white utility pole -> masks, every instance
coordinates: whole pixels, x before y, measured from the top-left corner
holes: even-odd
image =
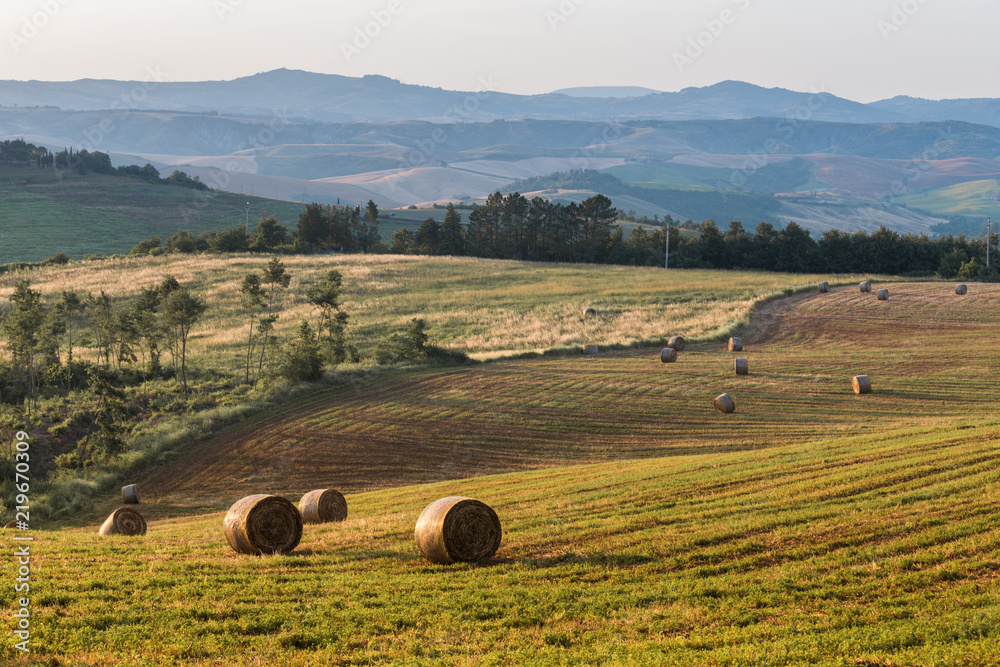
[[[666,232],[665,234],[666,238],[665,245],[665,263],[664,268],[668,270],[669,250],[669,217],[664,217],[664,224]]]

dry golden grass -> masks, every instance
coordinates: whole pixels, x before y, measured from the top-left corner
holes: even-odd
[[[387,333],[401,331],[413,317],[425,318],[433,343],[485,357],[591,343],[607,346],[680,334],[692,340],[723,336],[763,298],[787,289],[813,287],[820,276],[749,272],[729,272],[584,265],[548,264],[444,257],[329,255],[282,258],[293,279],[276,330],[279,335],[290,336],[303,317],[315,323],[317,312],[305,299],[305,289],[330,269],[340,270],[344,279],[343,307],[351,315],[350,333],[365,352]],[[0,299],[9,295],[16,279],[28,278],[34,287],[52,298],[64,289],[106,294],[126,300],[170,274],[210,303],[206,317],[192,330],[188,348],[196,363],[220,369],[238,364],[240,347],[245,343],[247,321],[239,302],[239,286],[245,274],[264,268],[268,257],[207,255],[133,258],[81,262],[0,276]],[[598,309],[597,317],[583,317],[586,304]],[[843,282],[857,283],[858,276],[845,276]]]

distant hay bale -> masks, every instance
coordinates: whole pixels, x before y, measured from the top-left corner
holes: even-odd
[[[888,301],[888,290],[884,288],[878,290],[877,296],[878,300],[883,301]]]
[[[586,307],[583,312],[584,317],[596,317],[597,313],[596,309],[592,307]]]
[[[676,349],[671,347],[666,347],[661,349],[660,358],[661,362],[666,363],[671,363],[676,362],[678,355]]]
[[[956,287],[956,294],[959,295],[966,295],[967,293],[967,286],[964,284],[958,284]]]
[[[440,499],[426,506],[418,518],[415,529],[416,542],[422,554],[433,563],[446,564],[457,562],[471,562],[487,560],[493,557],[500,545],[502,537],[501,523],[495,511],[487,505],[471,498],[453,496]]]
[[[748,375],[748,360],[745,358],[736,358],[735,361],[735,371],[737,375]]]
[[[242,498],[231,506],[224,519],[224,530],[227,541],[236,552],[246,554],[261,554],[288,553],[297,546],[301,538],[303,527],[302,516],[293,503],[283,497],[264,494],[257,494]]]
[[[866,394],[871,392],[871,385],[870,380],[867,375],[860,375],[852,378],[852,383],[855,394]]]
[[[18,522],[15,520],[11,520],[4,525],[4,529],[17,529],[18,527]]]
[[[299,500],[298,509],[301,514],[303,523],[319,523],[344,521],[347,517],[347,504],[345,498],[339,491],[332,489],[321,489],[308,492]]]
[[[819,283],[818,288],[819,293],[828,293],[829,287],[828,282],[824,281]]]
[[[133,484],[122,487],[121,491],[124,504],[140,504],[140,499],[137,484]]]
[[[721,412],[726,414],[734,412],[736,408],[735,402],[729,394],[724,393],[714,399],[713,404],[716,409]]]
[[[588,344],[583,346],[583,354],[593,355],[598,354],[598,345],[594,344]]]
[[[98,531],[100,535],[105,536],[117,535],[126,536],[140,536],[145,534],[147,529],[146,522],[142,516],[137,510],[123,507],[116,510],[106,519]]]
[[[742,351],[743,347],[741,338],[735,337],[731,337],[728,342],[728,351]]]
[[[668,340],[667,347],[672,348],[679,352],[684,350],[686,343],[683,337],[679,336],[673,336]]]
[[[865,293],[870,293],[871,289],[870,281],[861,281],[860,284],[860,292]]]

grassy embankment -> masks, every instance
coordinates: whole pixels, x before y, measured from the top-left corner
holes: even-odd
[[[395,439],[403,467],[439,474],[438,466],[491,452],[524,454],[514,466],[544,469],[348,494],[350,517],[344,524],[310,527],[291,557],[240,558],[221,539],[222,496],[191,478],[190,459],[145,481],[157,492],[142,507],[151,525],[146,538],[101,540],[92,525],[37,532],[33,627],[38,657],[68,664],[383,664],[992,665],[1000,647],[999,520],[994,513],[1000,486],[995,377],[1000,365],[992,349],[1000,290],[975,284],[967,297],[956,297],[949,284],[894,284],[888,303],[849,289],[804,298],[787,312],[770,308],[744,330],[752,375],[740,379],[731,374],[732,355],[717,344],[692,346],[675,365],[661,365],[652,350],[625,350],[591,359],[512,360],[461,371],[420,371],[402,388],[397,377],[357,394],[348,390],[288,413],[272,424],[286,439],[272,442],[263,461],[287,460],[287,479],[236,478],[271,425],[253,424],[216,443],[244,443],[215,462],[234,499],[263,485],[284,482],[291,497],[324,479],[350,486],[337,467],[358,471],[355,488],[381,486],[364,461]],[[416,515],[427,502],[453,493],[478,497],[498,510],[506,534],[496,560],[484,566],[431,566],[418,555],[411,536]],[[295,477],[310,438],[325,439],[325,458],[310,459],[316,478]],[[723,417],[705,405],[723,389],[736,397],[738,411]],[[862,372],[872,376],[874,394],[854,396],[849,377]],[[369,439],[368,449],[340,450],[353,434]],[[114,507],[110,500],[92,518]]]

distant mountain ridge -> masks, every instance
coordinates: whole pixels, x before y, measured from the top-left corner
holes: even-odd
[[[606,87],[570,88],[543,95],[519,95],[502,92],[503,84],[482,79],[473,91],[454,91],[405,83],[383,76],[369,75],[362,78],[280,69],[226,81],[172,82],[166,73],[151,72],[146,81],[123,81],[88,79],[66,82],[0,80],[0,107],[57,107],[67,110],[90,111],[110,109],[158,110],[271,118],[286,112],[299,119],[326,122],[426,120],[433,122],[454,122],[533,119],[546,120],[663,120],[738,119],[765,116],[856,123],[879,123],[954,120],[1000,127],[1000,99],[927,100],[902,96],[865,104],[824,92],[800,92],[779,88],[766,88],[743,82],[726,81],[702,88],[686,88],[677,92],[659,92],[637,87]]]

